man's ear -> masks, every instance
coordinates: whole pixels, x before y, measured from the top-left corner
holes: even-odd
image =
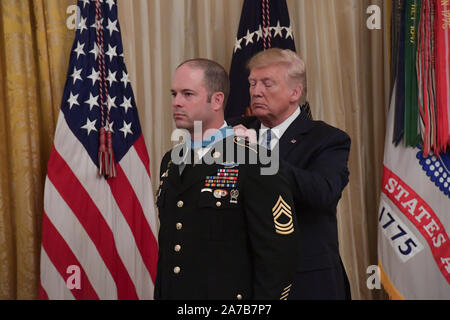
[[[298,102],[300,99],[302,95],[303,91],[303,89],[301,85],[296,85],[292,87],[291,95],[290,100],[292,102]]]
[[[213,110],[216,111],[218,111],[222,109],[223,108],[224,98],[224,94],[221,92],[216,92],[212,95],[211,100],[211,102],[213,106]]]

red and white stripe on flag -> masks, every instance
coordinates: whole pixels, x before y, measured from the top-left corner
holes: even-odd
[[[93,163],[86,150],[70,129],[62,112],[60,112],[53,148],[50,157],[45,188],[41,259],[41,272],[40,295],[41,299],[152,299],[156,274],[157,252],[157,227],[149,169],[148,155],[142,135],[138,139],[116,166],[118,177],[107,180],[99,175],[97,166]]]

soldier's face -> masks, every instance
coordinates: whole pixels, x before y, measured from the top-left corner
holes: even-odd
[[[194,121],[201,121],[204,123],[210,121],[213,114],[211,102],[208,102],[208,93],[203,83],[204,74],[203,70],[192,68],[187,65],[183,65],[176,70],[172,82],[171,95],[172,93],[172,105],[173,117],[177,128],[182,129],[186,129],[192,133],[194,126]]]
[[[250,87],[250,104],[253,115],[259,118],[264,124],[268,123],[274,126],[280,123],[292,113],[293,108],[297,108],[298,97],[298,92],[294,92],[298,87],[294,89],[294,85],[288,81],[286,66],[280,65],[271,65],[265,67],[253,68],[250,73],[249,79]]]

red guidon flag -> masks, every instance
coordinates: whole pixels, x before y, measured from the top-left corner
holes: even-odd
[[[435,19],[436,39],[436,89],[437,119],[438,123],[437,130],[437,152],[445,152],[448,146],[450,146],[450,0],[436,0],[436,15]]]
[[[149,160],[139,121],[138,114],[129,78],[125,65],[115,0],[79,0],[78,5],[81,14],[70,59],[67,81],[65,87],[52,150],[48,164],[44,195],[44,208],[42,228],[40,299],[152,299],[153,295],[157,261],[156,220],[149,168]]]
[[[450,240],[449,236],[450,224],[450,157],[447,153],[437,157],[432,154],[425,157],[420,147],[406,148],[401,144],[396,148],[392,142],[394,115],[394,108],[391,104],[388,122],[385,147],[383,175],[379,210],[378,215],[378,250],[382,284],[392,299],[450,299]],[[395,101],[396,88],[394,89],[391,101]]]

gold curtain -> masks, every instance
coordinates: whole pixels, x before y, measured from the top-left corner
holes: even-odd
[[[0,299],[32,299],[37,297],[39,279],[40,228],[41,224],[43,191],[46,169],[67,71],[69,55],[75,33],[66,27],[68,5],[76,4],[76,0],[0,0]],[[377,214],[389,83],[387,49],[388,21],[384,15],[382,30],[368,30],[366,7],[377,4],[386,14],[389,1],[373,0],[287,0],[298,52],[306,60],[308,75],[308,93],[314,116],[346,131],[353,138],[350,159],[350,182],[343,195],[338,210],[341,253],[351,282],[353,299],[370,299],[384,297],[381,291],[366,289],[367,266],[377,264],[376,242]],[[199,56],[214,59],[229,69],[243,0],[118,0],[119,13],[126,60],[138,106],[144,135],[150,155],[154,191],[159,182],[157,173],[162,155],[171,147],[170,135],[174,127],[171,114],[170,82],[175,67],[185,59]]]
[[[46,167],[51,146],[66,74],[68,59],[74,35],[66,26],[66,9],[75,1],[65,0],[0,0],[0,180],[0,299],[37,299],[39,276],[40,235],[43,204],[43,190]]]

